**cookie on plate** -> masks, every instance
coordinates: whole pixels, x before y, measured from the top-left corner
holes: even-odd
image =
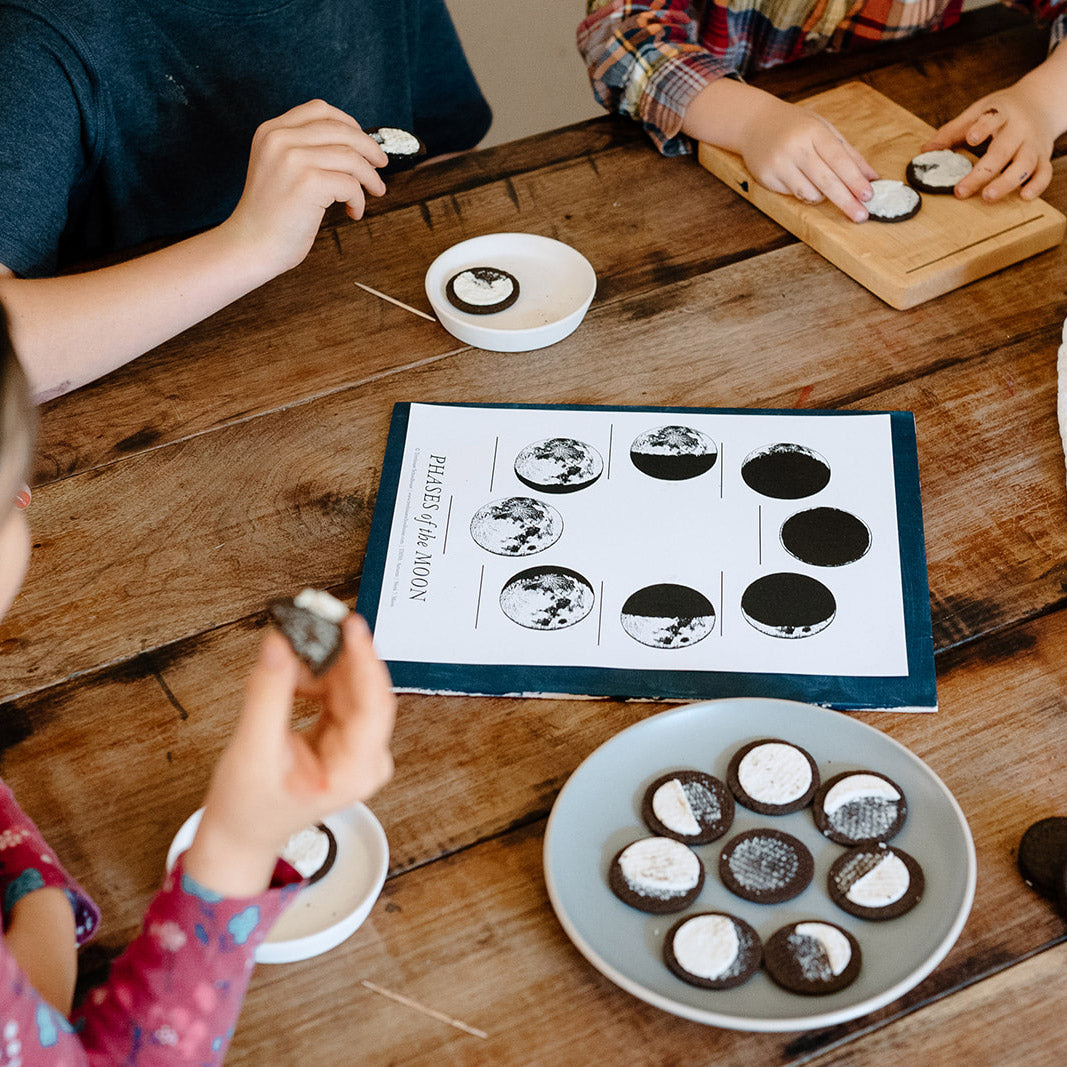
[[[906,169],[906,180],[912,187],[920,192],[935,194],[952,194],[957,183],[973,169],[972,161],[966,156],[949,148],[921,153],[909,162]]]
[[[813,800],[813,813],[816,826],[829,840],[848,846],[889,840],[899,832],[907,818],[907,803],[902,789],[888,777],[874,771],[856,770],[835,775],[820,786]]]
[[[704,867],[698,856],[684,844],[672,838],[656,836],[639,839],[619,851],[611,862],[609,873],[609,887],[624,902],[642,911],[663,914],[682,910],[696,899],[704,884]]]
[[[503,269],[487,266],[479,266],[465,269],[451,276],[446,285],[446,295],[450,303],[459,310],[468,314],[485,315],[500,312],[510,307],[517,301],[520,289],[518,280],[511,274]]]
[[[291,836],[283,850],[281,858],[285,860],[303,877],[308,880],[308,887],[321,880],[333,866],[337,855],[337,841],[332,831],[322,822],[299,831]]]
[[[870,220],[887,223],[892,223],[905,221],[915,216],[921,208],[921,197],[917,191],[901,181],[890,179],[878,179],[871,182],[875,194],[865,205]]]
[[[896,918],[910,911],[922,898],[925,884],[923,871],[917,860],[899,848],[879,843],[856,846],[838,857],[830,867],[827,880],[829,895],[836,905],[855,917],[871,920],[884,920]]]
[[[1067,817],[1054,816],[1038,820],[1026,830],[1020,841],[1017,857],[1018,868],[1026,883],[1043,895],[1052,898],[1057,895],[1057,884],[1062,882],[1067,862]]]
[[[642,817],[651,830],[658,835],[674,838],[686,844],[705,844],[721,836],[729,829],[734,817],[734,800],[726,786],[721,780],[709,774],[694,770],[680,770],[660,776],[647,788],[642,805]]]
[[[775,829],[757,828],[737,835],[725,844],[719,858],[719,875],[724,885],[737,896],[758,903],[779,903],[799,895],[811,882],[814,871],[814,860],[808,848],[796,837]]]
[[[853,935],[841,927],[827,921],[814,919],[788,924],[774,932],[764,945],[764,967],[774,982],[786,990],[803,995],[822,995],[836,992],[849,986],[859,974],[862,963],[862,953],[858,942]]]
[[[746,982],[759,967],[762,959],[762,944],[756,930],[742,919],[726,913],[707,912],[685,917],[674,924],[666,934],[663,950],[664,962],[675,975],[689,984],[703,988],[718,990],[733,988]]]
[[[347,606],[326,591],[307,588],[293,598],[278,598],[267,606],[273,620],[289,641],[296,653],[316,675],[324,673],[334,661],[342,646],[341,624],[350,612]]]
[[[761,814],[780,815],[799,810],[810,803],[820,783],[820,778],[816,762],[806,750],[792,743],[776,739],[761,739],[747,743],[734,754],[728,766],[727,783],[736,800],[744,806]]]

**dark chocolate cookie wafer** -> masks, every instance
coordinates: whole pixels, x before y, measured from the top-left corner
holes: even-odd
[[[797,745],[777,739],[760,739],[744,745],[732,756],[727,773],[727,783],[738,802],[747,808],[766,815],[780,815],[799,810],[810,803],[820,783],[819,773],[815,761],[807,751]]]
[[[609,887],[624,902],[643,911],[660,914],[683,910],[699,895],[704,883],[704,867],[698,856],[685,845],[673,838],[649,837],[636,841],[619,851],[613,859],[609,871]]]
[[[762,959],[762,944],[756,931],[745,921],[735,916],[719,912],[707,912],[685,917],[674,924],[666,934],[663,951],[664,962],[675,975],[689,984],[703,988],[718,990],[733,988],[746,982],[759,967]]]
[[[921,153],[908,162],[906,170],[906,181],[919,192],[935,194],[952,194],[957,183],[971,171],[973,165],[970,158],[949,148]]]
[[[875,195],[865,204],[870,220],[879,222],[892,223],[905,221],[915,216],[921,208],[921,197],[918,192],[903,182],[890,179],[879,179],[871,182]]]
[[[810,884],[815,869],[812,854],[801,841],[792,835],[771,828],[758,828],[736,835],[724,846],[719,859],[719,875],[724,885],[732,892],[744,899],[759,903],[776,903],[796,897]]]
[[[1026,830],[1020,842],[1017,859],[1019,871],[1026,883],[1046,897],[1055,898],[1057,891],[1057,883],[1062,881],[1064,869],[1067,864],[1067,817],[1054,816],[1038,820]]]
[[[803,995],[822,995],[839,991],[852,983],[861,970],[862,956],[859,944],[852,934],[833,923],[814,919],[790,924],[775,931],[764,945],[764,967],[774,982],[786,990]]]
[[[653,782],[646,791],[642,806],[642,816],[653,833],[676,839],[686,844],[705,844],[718,838],[728,830],[734,819],[734,800],[725,784],[714,776],[696,770],[679,770],[662,776]]]
[[[499,268],[485,266],[465,269],[452,276],[446,284],[446,297],[459,310],[469,314],[486,315],[504,310],[515,303],[519,295],[519,282],[512,274]]]
[[[924,874],[918,862],[909,854],[898,848],[879,843],[858,846],[839,856],[829,869],[827,882],[829,894],[835,904],[853,916],[870,920],[884,920],[899,917],[912,909],[922,897],[925,885]]]
[[[278,598],[267,606],[273,620],[289,641],[297,655],[306,663],[315,675],[324,673],[334,661],[342,646],[341,624],[350,611],[345,604],[323,590],[305,589],[294,598]]]
[[[824,782],[816,792],[813,802],[813,813],[816,826],[830,840],[848,846],[889,840],[901,830],[907,815],[907,805],[903,790],[888,777],[873,771],[856,770],[841,773]]]

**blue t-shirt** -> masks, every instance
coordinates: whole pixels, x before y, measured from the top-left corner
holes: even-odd
[[[425,142],[430,154],[471,148],[485,133],[492,117],[465,58],[443,0],[0,0],[0,262],[22,276],[42,276],[97,255],[199,230],[228,218],[242,193],[253,133],[260,124],[310,99],[321,98],[353,116],[363,127],[386,125],[411,130]]]

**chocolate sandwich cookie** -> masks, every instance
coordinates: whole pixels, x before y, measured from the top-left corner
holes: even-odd
[[[880,179],[870,182],[875,194],[865,205],[870,220],[888,223],[902,222],[915,216],[921,207],[921,197],[917,191],[901,181],[889,179]]]
[[[505,310],[515,303],[519,295],[519,282],[512,274],[499,268],[485,266],[465,269],[450,277],[446,285],[446,295],[450,303],[459,310],[468,314],[485,315]]]
[[[859,944],[853,935],[835,924],[820,920],[809,920],[786,925],[774,932],[764,945],[764,967],[774,982],[786,990],[803,995],[822,995],[836,992],[850,985],[860,973],[862,956]]]
[[[816,792],[813,802],[813,813],[816,826],[829,840],[848,846],[889,840],[900,831],[907,817],[907,803],[902,789],[888,777],[872,771],[856,770],[841,773],[824,782]]]
[[[972,170],[973,164],[967,156],[950,149],[942,149],[919,154],[908,163],[906,170],[906,180],[912,187],[920,192],[935,194],[952,194],[957,183]]]
[[[735,916],[717,912],[707,912],[683,918],[672,926],[665,937],[663,952],[664,962],[675,975],[689,984],[703,988],[717,990],[733,988],[746,982],[759,967],[762,959],[762,945],[758,934],[747,922]]]
[[[639,840],[622,849],[613,859],[609,871],[609,886],[618,898],[641,911],[660,914],[682,911],[697,898],[704,884],[704,867],[698,856],[685,845],[673,838],[661,837],[647,837]]]
[[[387,174],[395,173],[412,168],[427,155],[427,149],[424,143],[415,135],[405,130],[394,127],[381,126],[368,128],[365,132],[382,148],[388,158],[388,164],[380,170]]]
[[[314,826],[308,827],[291,836],[282,853],[282,859],[286,860],[300,875],[308,880],[308,887],[321,880],[333,866],[337,855],[337,841],[332,831],[323,823],[319,823]]]
[[[282,598],[272,601],[267,608],[273,620],[289,641],[296,653],[316,675],[324,673],[334,661],[342,646],[341,624],[350,612],[346,605],[325,591],[306,588],[294,598]]]
[[[828,892],[835,904],[853,916],[870,920],[883,920],[896,918],[911,910],[921,900],[924,889],[924,874],[918,862],[909,854],[898,848],[879,843],[854,847],[837,858],[828,872]]]
[[[810,803],[820,783],[820,778],[816,763],[809,753],[799,746],[777,739],[760,739],[746,744],[734,754],[728,767],[727,783],[736,800],[746,808],[767,815],[781,815],[799,810]]]
[[[814,871],[813,855],[800,840],[791,835],[775,829],[759,828],[736,835],[724,846],[719,858],[719,875],[724,885],[739,897],[758,903],[776,903],[791,899],[801,893],[811,882]]]
[[[734,800],[725,784],[714,776],[696,770],[681,770],[661,776],[648,787],[642,803],[642,818],[653,832],[692,845],[708,843],[723,835],[729,828],[734,818]]]
[[[1067,863],[1067,817],[1048,817],[1035,822],[1025,832],[1020,841],[1017,858],[1018,868],[1025,882],[1046,897],[1053,898],[1057,897],[1057,883],[1062,884]]]

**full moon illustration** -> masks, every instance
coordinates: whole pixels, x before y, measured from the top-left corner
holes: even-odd
[[[631,638],[648,647],[670,649],[690,646],[704,639],[713,630],[715,619],[714,607],[708,599],[698,591],[687,586],[669,583],[646,586],[632,594],[624,603],[621,614],[621,623],[624,630]]]
[[[563,531],[563,521],[559,512],[550,505],[531,497],[510,497],[485,504],[474,514],[470,524],[471,535],[477,544],[491,553],[508,556],[530,555],[547,549],[559,539]]]
[[[795,513],[782,526],[780,536],[783,547],[797,559],[814,566],[838,567],[855,562],[866,554],[871,544],[871,531],[860,519],[848,512],[830,507],[818,507]]]
[[[717,446],[706,434],[692,428],[680,425],[668,425],[647,432],[637,437],[631,445],[630,457],[636,469],[653,478],[675,481],[690,479],[705,473],[713,467],[717,458]]]
[[[829,482],[831,473],[829,464],[820,454],[805,446],[792,443],[777,443],[750,453],[742,463],[741,477],[749,487],[761,495],[777,499],[797,499],[813,495],[823,489]]]
[[[836,601],[830,590],[816,579],[798,573],[780,572],[766,575],[751,583],[742,596],[741,607],[744,617],[754,628],[767,635],[782,638],[802,638],[818,633],[830,625],[836,615]]]
[[[542,492],[560,494],[574,492],[586,488],[598,480],[604,469],[603,460],[598,451],[586,443],[570,438],[554,437],[528,445],[517,455],[514,466],[515,474],[521,482],[531,488]]]
[[[563,629],[578,623],[590,613],[594,604],[594,595],[591,583],[576,571],[556,566],[544,566],[525,570],[515,575],[504,585],[499,598],[501,609],[508,618],[525,628],[546,631]]]

